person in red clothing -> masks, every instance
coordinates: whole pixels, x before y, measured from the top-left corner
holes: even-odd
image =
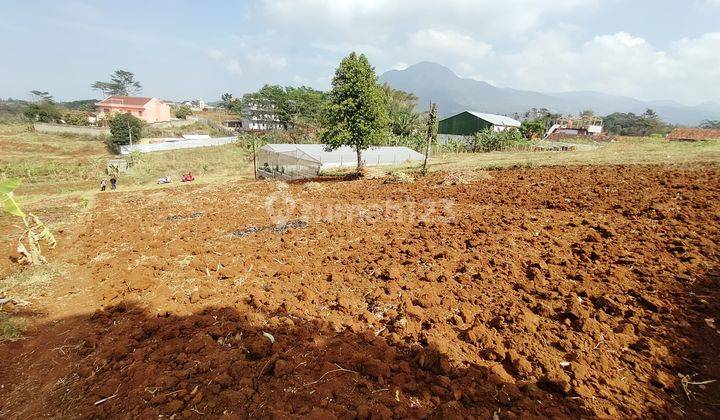
[[[194,181],[194,178],[191,172],[189,171],[187,174],[183,175],[182,180],[182,182],[187,182]]]

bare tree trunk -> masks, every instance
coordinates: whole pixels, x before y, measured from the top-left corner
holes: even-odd
[[[256,139],[253,135],[251,142],[252,141],[253,164],[254,172],[254,179],[257,180],[258,178],[257,172],[256,153]]]
[[[437,112],[437,108],[436,104],[431,102],[430,107],[428,120],[427,135],[424,160],[422,170],[422,174],[425,175],[427,174],[427,168],[428,158],[430,146],[434,139],[436,135],[435,130],[435,124]]]
[[[362,165],[361,154],[361,150],[359,146],[356,146],[357,164],[357,174],[358,176],[361,175]]]

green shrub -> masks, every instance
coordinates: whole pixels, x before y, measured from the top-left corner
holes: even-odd
[[[176,108],[175,109],[175,114],[176,118],[183,119],[185,119],[193,113],[191,108],[189,106],[185,105],[181,105]]]
[[[491,128],[488,128],[475,134],[471,139],[469,146],[470,150],[474,152],[481,152],[500,151],[504,150],[525,148],[530,146],[531,142],[526,138],[522,134],[519,130],[512,129],[501,131],[495,131]]]
[[[88,118],[87,114],[83,112],[71,112],[66,113],[63,118],[66,124],[80,126],[89,126]]]
[[[528,139],[532,140],[534,138],[541,137],[545,134],[546,126],[544,119],[534,119],[532,120],[526,120],[522,121],[520,130],[523,135]]]
[[[130,114],[122,113],[117,113],[109,121],[112,142],[117,145],[122,145],[130,143],[130,135],[132,132],[132,140],[136,141],[141,138],[145,124],[142,120]]]
[[[23,112],[26,117],[34,121],[53,123],[58,121],[63,117],[59,109],[53,101],[43,101],[35,103],[31,103],[27,105]]]

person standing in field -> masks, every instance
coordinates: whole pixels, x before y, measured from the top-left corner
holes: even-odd
[[[110,178],[111,190],[115,190],[116,189],[116,185],[117,181],[115,177],[114,176]]]
[[[103,178],[103,180],[101,180],[101,184],[100,185],[101,191],[106,191],[106,182]]]

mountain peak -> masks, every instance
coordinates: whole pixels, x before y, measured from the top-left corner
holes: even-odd
[[[457,77],[457,75],[449,68],[437,63],[427,61],[423,61],[407,67],[403,72],[418,72],[439,77],[449,77],[447,76]]]
[[[668,122],[694,125],[704,119],[719,119],[720,111],[716,103],[706,103],[693,108],[685,107],[665,101],[645,102],[632,98],[589,91],[574,91],[558,93],[545,93],[507,88],[498,88],[486,82],[459,77],[450,69],[440,64],[424,61],[410,66],[403,70],[391,70],[379,76],[379,81],[397,89],[413,93],[420,98],[419,103],[426,103],[431,100],[438,105],[440,117],[446,116],[469,109],[481,112],[509,115],[515,113],[522,113],[532,108],[545,108],[564,114],[575,114],[581,110],[590,109],[599,115],[607,115],[616,112],[630,112],[641,114],[648,108],[653,108],[662,119]]]

